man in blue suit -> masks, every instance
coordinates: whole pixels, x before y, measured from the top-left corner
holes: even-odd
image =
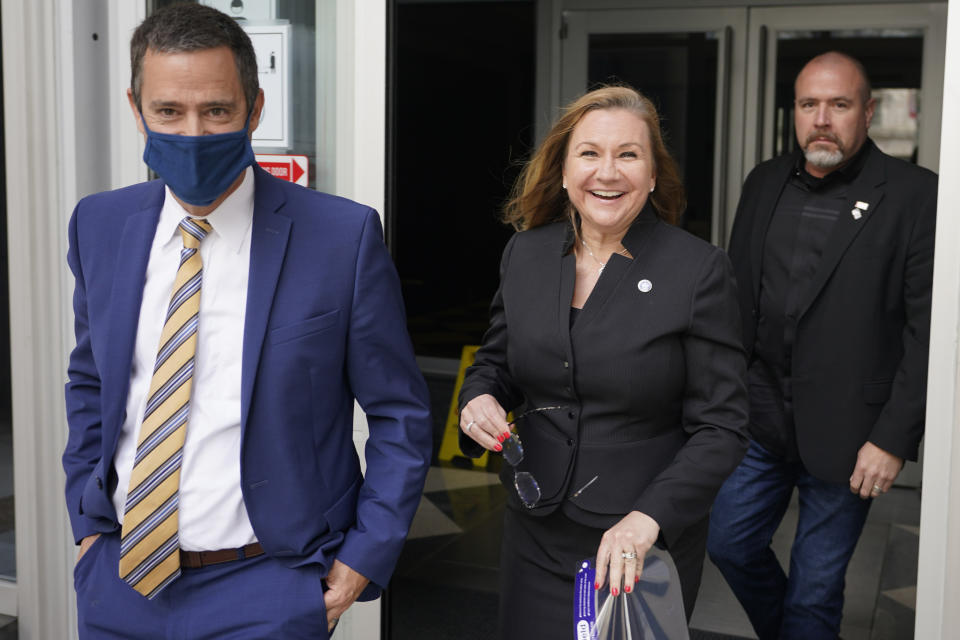
[[[418,503],[430,455],[431,437],[427,394],[407,335],[398,278],[383,243],[378,214],[368,207],[276,180],[255,165],[250,140],[264,106],[250,39],[230,17],[199,4],[178,4],[152,15],[136,31],[131,42],[132,82],[128,97],[146,144],[144,160],[162,179],[84,198],[71,216],[68,261],[73,274],[76,347],[70,356],[66,400],[70,434],[64,457],[67,505],[79,551],[75,574],[80,636],[92,638],[324,638],[355,599],[372,599],[389,580]],[[365,410],[369,427],[364,475],[352,439],[354,400]]]

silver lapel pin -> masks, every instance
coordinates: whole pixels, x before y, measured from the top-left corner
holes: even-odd
[[[862,201],[857,201],[854,206],[850,213],[855,220],[859,220],[862,216],[869,208],[869,203]]]
[[[646,293],[652,290],[653,286],[651,281],[647,279],[641,279],[638,283],[638,288],[641,293]]]

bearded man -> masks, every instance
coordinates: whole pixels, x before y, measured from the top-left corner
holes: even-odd
[[[863,65],[848,55],[830,51],[807,62],[795,81],[795,127],[799,147],[795,153],[762,163],[751,172],[744,185],[728,250],[738,279],[745,346],[749,355],[750,449],[721,490],[713,508],[707,549],[746,611],[760,638],[837,639],[842,615],[845,572],[872,503],[889,490],[906,460],[916,460],[924,422],[937,186],[936,174],[882,153],[867,134],[876,107]],[[799,494],[798,524],[788,572],[781,567],[769,545],[796,488]]]

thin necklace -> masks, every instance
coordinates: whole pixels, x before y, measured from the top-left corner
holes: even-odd
[[[583,246],[588,253],[595,261],[599,265],[598,276],[601,275],[607,263],[605,262],[601,262],[592,251],[584,240],[581,237],[581,242]],[[622,248],[614,253],[626,256],[627,252],[626,248]]]

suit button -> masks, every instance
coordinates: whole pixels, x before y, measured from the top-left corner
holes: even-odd
[[[572,420],[574,419],[576,415],[575,412],[571,411],[569,412],[568,413],[568,418]]]
[[[101,477],[96,477],[95,479],[96,485],[98,490],[102,490],[103,486]]]
[[[570,394],[572,390],[571,387],[567,386],[563,389],[565,389],[565,393]]]
[[[575,443],[573,439],[568,439],[567,441],[567,445],[571,447],[572,447]]]

